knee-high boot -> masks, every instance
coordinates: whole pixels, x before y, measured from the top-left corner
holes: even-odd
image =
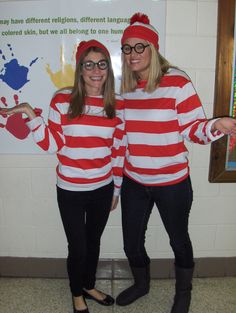
[[[134,284],[120,293],[116,299],[116,304],[122,306],[128,305],[130,304],[139,298],[143,296],[149,292],[150,284],[150,267],[149,265],[146,267],[140,267],[142,268],[135,267],[131,267],[131,269],[134,279]]]
[[[176,266],[175,267],[175,273],[176,277],[175,292],[174,303],[172,307],[171,313],[188,313],[191,300],[192,281],[193,273],[194,268],[180,268]]]

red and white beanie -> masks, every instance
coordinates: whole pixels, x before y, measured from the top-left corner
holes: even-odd
[[[76,64],[77,64],[80,57],[85,51],[91,47],[97,47],[103,50],[104,54],[110,58],[110,56],[109,52],[105,46],[103,44],[96,40],[91,40],[87,41],[84,41],[80,42],[79,46],[77,47],[76,56]]]
[[[158,50],[159,48],[159,36],[157,31],[150,23],[148,16],[144,14],[140,13],[136,13],[131,17],[130,21],[130,25],[124,30],[123,35],[121,39],[121,44],[123,45],[128,38],[138,38],[146,40],[153,44]]]

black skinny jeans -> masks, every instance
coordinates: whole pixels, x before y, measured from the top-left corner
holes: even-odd
[[[96,279],[96,272],[100,250],[100,240],[109,216],[112,200],[114,187],[112,182],[110,184],[92,191],[68,191],[57,187],[57,196],[58,204],[68,244],[68,249],[67,268],[69,279],[71,292],[74,296],[78,296],[82,295],[82,289],[85,288],[89,290],[94,288]]]
[[[184,268],[192,268],[194,264],[193,259],[193,252],[188,230],[188,222],[193,196],[191,182],[189,177],[183,181],[177,184],[166,186],[145,186],[136,182],[124,176],[121,193],[122,219],[124,250],[129,261],[130,267],[145,267],[151,262],[145,248],[145,235],[150,215],[155,202],[159,212],[163,223],[169,237],[171,246],[175,256],[175,265]]]

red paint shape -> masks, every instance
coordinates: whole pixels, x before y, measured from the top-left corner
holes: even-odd
[[[15,104],[18,105],[19,104],[19,100],[18,95],[15,94],[13,97],[14,97]]]
[[[5,97],[1,97],[1,102],[6,106],[7,106],[6,99]]]
[[[22,114],[17,113],[9,117],[6,124],[5,128],[14,136],[18,139],[22,140],[26,138],[29,135],[30,131],[28,127],[27,127],[23,118],[22,119]]]

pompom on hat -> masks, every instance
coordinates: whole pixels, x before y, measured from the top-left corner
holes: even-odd
[[[90,40],[88,41],[81,41],[77,48],[76,55],[76,64],[77,64],[80,57],[85,51],[91,47],[97,47],[101,49],[102,49],[106,56],[108,56],[110,59],[110,54],[106,47],[103,44],[96,40]]]
[[[154,45],[158,50],[159,48],[159,36],[157,31],[150,23],[148,16],[144,14],[140,13],[136,13],[131,17],[130,21],[130,25],[124,30],[123,35],[121,41],[122,46],[128,38],[140,38],[148,41]]]

